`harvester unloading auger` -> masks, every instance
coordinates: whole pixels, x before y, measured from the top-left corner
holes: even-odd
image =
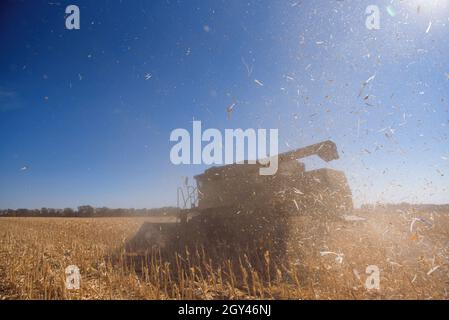
[[[330,140],[315,144],[278,155],[278,171],[272,176],[259,175],[260,164],[235,164],[210,168],[200,175],[195,176],[197,187],[188,189],[189,198],[184,200],[184,205],[190,200],[190,208],[180,210],[180,218],[176,226],[158,226],[159,233],[164,233],[163,241],[158,241],[163,247],[178,250],[193,245],[206,247],[216,253],[229,255],[254,253],[263,254],[268,250],[273,254],[281,255],[285,253],[287,242],[298,217],[311,215],[317,223],[335,218],[353,209],[352,196],[344,172],[325,168],[306,172],[305,165],[297,160],[314,155],[328,162],[339,158],[335,143]]]

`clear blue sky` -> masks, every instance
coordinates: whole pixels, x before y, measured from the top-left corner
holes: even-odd
[[[449,1],[303,1],[299,0],[279,1],[102,1],[36,1],[2,1],[0,7],[0,208],[73,207],[83,204],[114,207],[155,207],[176,204],[176,187],[182,183],[182,176],[191,176],[204,170],[204,166],[173,166],[169,159],[171,130],[181,127],[190,129],[192,119],[201,120],[206,128],[279,128],[281,151],[328,139],[334,140],[340,148],[341,158],[329,166],[346,171],[357,204],[376,201],[449,203]],[[77,4],[81,11],[81,30],[65,30],[65,6]],[[381,12],[381,30],[368,30],[365,26],[365,7],[370,4],[378,5]],[[231,119],[227,119],[226,108],[233,102],[237,103]],[[325,166],[314,158],[306,161],[310,168]],[[362,84],[374,75],[372,79],[359,97]]]

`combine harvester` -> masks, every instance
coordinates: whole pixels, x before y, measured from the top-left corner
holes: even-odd
[[[178,251],[186,247],[202,247],[215,254],[223,255],[229,257],[241,254],[263,256],[269,250],[270,255],[285,256],[288,241],[299,217],[310,216],[318,223],[331,219],[337,219],[353,209],[352,196],[344,172],[325,168],[306,172],[305,165],[297,160],[314,155],[328,162],[339,158],[335,142],[326,141],[278,155],[278,172],[271,176],[259,175],[260,164],[235,164],[210,168],[202,174],[195,177],[196,187],[188,186],[184,189],[178,188],[178,205],[180,209],[180,217],[176,224],[145,224],[139,233],[145,240],[147,244],[157,245],[161,248]]]

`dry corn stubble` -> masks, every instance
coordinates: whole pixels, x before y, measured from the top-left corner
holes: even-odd
[[[164,259],[157,250],[147,250],[143,253],[126,250],[126,244],[138,231],[141,225],[151,219],[145,218],[96,218],[91,219],[75,218],[0,218],[0,295],[2,299],[244,299],[448,299],[449,277],[449,213],[427,214],[435,222],[430,226],[417,222],[410,232],[410,223],[414,218],[413,213],[357,212],[367,220],[354,222],[332,221],[319,226],[312,220],[305,217],[298,218],[296,232],[288,245],[288,260],[271,264],[269,251],[260,262],[266,266],[255,266],[248,262],[245,254],[217,262],[206,254],[202,248],[173,255],[174,259],[169,262]],[[79,290],[66,290],[64,269],[70,265],[78,265],[81,273],[81,286]],[[367,290],[364,285],[366,277],[365,270],[368,265],[376,265],[381,269],[380,290]],[[340,260],[331,254],[321,256],[319,252],[336,252]]]

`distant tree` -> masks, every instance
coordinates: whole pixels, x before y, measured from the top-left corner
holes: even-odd
[[[90,217],[94,216],[95,210],[95,208],[89,205],[85,205],[83,206],[79,206],[78,209],[78,215],[81,217]]]
[[[16,212],[17,216],[29,216],[30,214],[29,210],[27,209],[17,209]]]
[[[100,208],[96,208],[95,211],[95,216],[100,217],[105,217],[110,216],[110,209],[106,207],[102,207]]]
[[[64,208],[62,212],[62,215],[65,217],[74,217],[75,215],[75,211],[71,208]]]

